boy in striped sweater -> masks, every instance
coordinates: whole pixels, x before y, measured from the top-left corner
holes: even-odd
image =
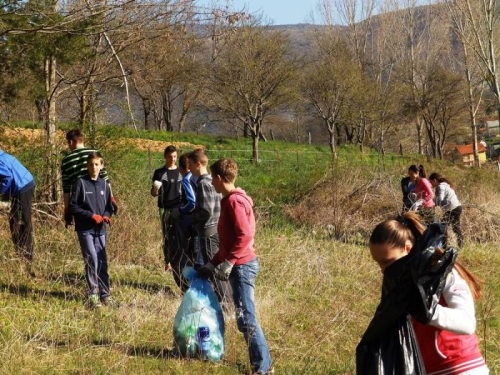
[[[63,158],[61,167],[63,188],[64,208],[64,219],[66,227],[73,225],[73,218],[69,210],[69,205],[72,186],[73,186],[77,179],[81,178],[87,175],[87,165],[88,155],[99,151],[91,148],[85,147],[84,142],[84,134],[78,129],[73,129],[66,134],[66,138],[70,152],[70,153]],[[98,176],[109,183],[109,178],[106,169],[103,167]],[[111,200],[114,214],[118,214],[118,207],[113,194]]]

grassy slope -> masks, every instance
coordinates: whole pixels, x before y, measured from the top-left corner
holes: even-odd
[[[172,323],[181,298],[170,275],[161,270],[161,239],[154,200],[149,196],[150,176],[147,153],[130,149],[113,149],[108,139],[97,137],[98,144],[105,152],[115,191],[123,210],[109,234],[108,251],[113,292],[121,304],[120,309],[105,308],[100,311],[88,311],[83,305],[85,285],[82,262],[75,234],[64,230],[62,225],[39,214],[36,229],[36,277],[31,279],[20,265],[9,240],[6,219],[0,221],[0,373],[117,373],[226,374],[249,373],[246,349],[233,321],[229,321],[226,338],[227,352],[224,362],[218,365],[168,358],[172,345]],[[295,153],[282,152],[305,148],[273,141],[262,148],[279,149],[283,155],[279,168],[276,161],[264,162],[262,169],[241,160],[241,186],[256,198],[258,223],[257,248],[262,270],[257,280],[256,298],[259,318],[269,343],[278,373],[295,374],[341,374],[354,372],[354,349],[372,315],[379,296],[380,276],[365,247],[331,241],[320,232],[294,227],[280,214],[283,204],[294,203],[303,192],[322,176],[329,153],[321,148],[297,169]],[[491,368],[500,369],[499,284],[500,253],[491,249],[499,244],[484,243],[480,245],[468,243],[461,256],[488,284],[484,298],[477,306],[479,334],[483,338],[483,322],[487,329],[487,359]],[[182,135],[174,138],[208,146],[211,151],[218,144],[222,150],[248,149],[249,145],[239,141]],[[35,152],[18,152],[27,164],[32,163]],[[153,166],[161,162],[161,154],[152,154]],[[230,156],[231,151],[220,151],[222,156]],[[151,137],[161,139],[161,133]]]

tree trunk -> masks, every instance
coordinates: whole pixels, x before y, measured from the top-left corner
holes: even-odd
[[[349,130],[347,123],[346,125],[345,123],[344,127],[346,135],[346,140],[347,142],[352,144],[353,143],[354,135],[354,129]]]
[[[36,99],[35,101],[35,105],[37,109],[37,115],[38,121],[39,123],[43,123],[45,121],[46,101],[42,99]]]
[[[46,169],[44,179],[44,185],[47,190],[43,193],[48,201],[57,202],[59,199],[59,193],[60,169],[58,164],[57,166],[57,153],[55,148],[56,142],[56,101],[57,97],[56,92],[56,60],[54,56],[50,56],[45,58],[44,66],[46,99],[45,126],[46,140],[48,148],[46,159]]]
[[[149,130],[150,130],[149,115],[150,117],[151,109],[151,104],[149,98],[141,97],[143,107],[144,121],[144,129]]]
[[[468,47],[466,43],[462,40],[462,47],[465,69],[465,73],[467,85],[467,95],[468,107],[472,137],[473,150],[474,160],[475,167],[480,168],[479,153],[478,154],[477,139],[476,112],[474,105],[474,93],[472,83],[472,76],[471,72],[469,68]],[[481,100],[479,98],[479,103]]]
[[[172,120],[172,101],[170,100],[170,96],[168,92],[164,92],[162,96],[162,102],[163,120],[165,125],[165,129],[168,133],[173,131]]]
[[[385,149],[385,133],[386,132],[382,131],[380,137],[380,152],[384,155],[386,154]]]
[[[423,143],[422,134],[422,122],[420,118],[417,118],[416,122],[417,138],[418,155],[423,155],[424,153]]]
[[[249,127],[248,123],[245,123],[244,125],[243,134],[244,138],[248,138],[249,136]]]
[[[259,155],[258,151],[259,137],[259,133],[257,132],[252,132],[252,140],[253,154],[252,158],[255,163],[259,163]]]
[[[329,146],[332,154],[332,158],[335,159],[337,158],[336,148],[335,139],[335,126],[332,122],[325,119],[325,124],[329,134]]]
[[[335,159],[337,158],[335,140],[335,136],[334,131],[329,131],[329,146],[332,153],[332,157]]]
[[[51,56],[45,59],[45,68],[44,70],[46,82],[46,113],[45,120],[46,140],[50,149],[54,148],[55,144],[55,140],[56,126],[55,122],[56,118],[56,97],[55,93],[56,77],[56,59]]]
[[[335,124],[335,129],[337,134],[337,138],[336,140],[338,146],[339,144],[339,147],[341,142],[342,128],[340,124]]]
[[[187,118],[188,110],[185,110],[183,107],[183,110],[182,110],[178,125],[178,130],[179,132],[183,132],[184,128],[184,125]]]

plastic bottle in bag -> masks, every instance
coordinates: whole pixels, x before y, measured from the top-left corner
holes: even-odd
[[[214,291],[209,281],[199,276],[198,272],[191,267],[185,267],[183,274],[190,285],[189,289],[186,292],[174,320],[174,346],[180,355],[185,357],[192,358],[203,357],[201,358],[216,361],[222,359],[224,352],[224,323],[222,310]],[[199,334],[202,327],[203,335]]]
[[[208,360],[208,356],[210,347],[210,331],[208,327],[199,327],[198,332],[198,343],[200,350],[201,358],[204,360]]]

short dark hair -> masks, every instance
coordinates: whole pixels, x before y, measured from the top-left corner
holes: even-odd
[[[219,175],[224,182],[229,183],[233,183],[237,177],[238,169],[237,164],[231,159],[224,159],[224,158],[216,161],[210,168],[212,175]]]
[[[80,129],[75,129],[68,131],[66,135],[66,140],[68,141],[72,141],[83,142],[84,138],[84,135]]]
[[[186,154],[184,154],[180,156],[179,161],[179,167],[183,169],[184,170],[188,170],[188,155]]]
[[[200,148],[193,150],[192,152],[188,154],[188,159],[193,162],[196,163],[200,162],[202,166],[207,166],[208,164],[208,158],[204,149]]]
[[[164,156],[168,156],[166,155],[170,154],[174,152],[177,152],[177,148],[173,145],[170,145],[166,147],[164,151]]]
[[[89,164],[91,160],[96,159],[101,159],[101,162],[103,165],[104,161],[104,160],[100,152],[92,152],[88,154],[87,160],[87,164]]]

